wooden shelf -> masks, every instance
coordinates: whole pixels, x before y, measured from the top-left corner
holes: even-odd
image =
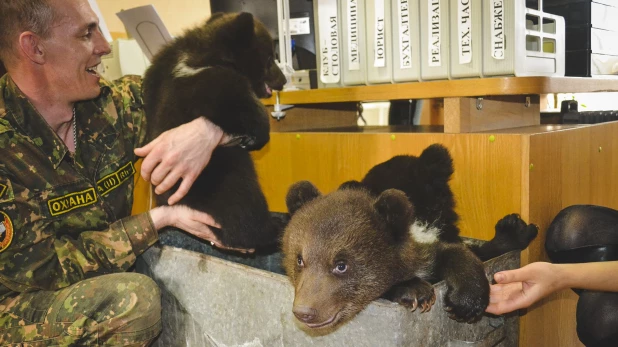
[[[420,82],[350,87],[315,89],[302,91],[280,92],[280,103],[294,105],[305,104],[351,102],[408,99],[420,99],[466,97],[510,95],[534,95],[556,93],[618,92],[618,79],[602,78],[558,77],[503,77],[499,78],[485,78]],[[272,105],[276,102],[274,96],[268,99],[263,99],[264,105]]]

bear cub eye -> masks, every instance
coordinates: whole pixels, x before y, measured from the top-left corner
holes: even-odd
[[[299,267],[303,267],[304,266],[304,262],[301,255],[298,255],[297,258],[297,264]]]
[[[345,262],[339,261],[335,266],[334,270],[333,268],[333,273],[338,274],[342,274],[346,272],[348,268],[348,266]]]

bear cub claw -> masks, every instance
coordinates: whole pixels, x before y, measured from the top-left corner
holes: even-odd
[[[430,283],[419,278],[414,278],[412,280],[400,283],[392,287],[384,296],[385,298],[398,303],[410,309],[412,312],[419,308],[421,313],[429,312],[436,301],[436,297],[433,286]]]

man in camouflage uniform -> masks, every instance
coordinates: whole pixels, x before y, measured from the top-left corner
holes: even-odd
[[[207,225],[216,225],[209,215],[178,206],[161,206],[142,214],[130,216],[132,200],[137,147],[144,145],[145,127],[139,78],[124,78],[113,83],[100,80],[94,69],[110,48],[98,28],[98,20],[86,0],[0,0],[0,57],[9,73],[0,79],[0,345],[18,346],[97,345],[147,345],[160,331],[160,295],[156,284],[144,275],[124,272],[134,263],[136,258],[157,240],[159,228],[173,225],[197,236],[218,243]],[[137,152],[145,157],[141,173],[156,186],[158,194],[168,189],[182,177],[184,188],[172,198],[178,201],[207,162],[213,149],[225,138],[220,129],[201,118],[164,134]]]

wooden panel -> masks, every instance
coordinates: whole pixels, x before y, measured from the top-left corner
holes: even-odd
[[[533,95],[553,93],[579,93],[609,91],[618,91],[618,80],[574,77],[503,77],[495,78],[448,80],[366,86],[318,89],[299,91],[280,92],[280,103],[285,104],[296,104],[371,101],[406,99],[419,99],[457,97],[472,97],[494,95]],[[268,99],[264,99],[264,103],[270,105],[275,104],[275,96]]]
[[[481,100],[474,98],[444,98],[444,130],[448,133],[460,133],[484,131],[497,129],[521,127],[540,124],[540,118],[539,95],[533,95],[531,96],[500,96],[486,97]],[[529,98],[529,104],[526,104],[526,98]]]
[[[529,219],[540,227],[539,236],[522,255],[522,265],[535,261],[548,261],[544,250],[545,232],[551,221],[562,208],[562,174],[563,164],[562,149],[564,134],[576,135],[574,131],[566,131],[530,137],[530,157],[529,161],[533,168],[529,169]],[[526,314],[522,316],[520,323],[520,347],[535,346],[578,346],[574,322],[576,297],[565,291],[563,293],[555,294],[539,302],[529,309]]]
[[[486,239],[493,237],[495,223],[507,214],[521,211],[521,135],[499,135],[494,142],[489,142],[489,136],[484,134],[464,134],[456,136],[447,134],[361,133],[273,133],[269,144],[254,155],[257,171],[271,210],[285,213],[285,195],[290,185],[300,180],[310,180],[323,192],[327,193],[337,188],[342,182],[352,179],[360,179],[372,166],[399,154],[419,155],[422,150],[433,143],[439,142],[449,148],[454,159],[455,172],[451,185],[457,200],[457,210],[461,217],[462,235]]]
[[[618,123],[614,122],[530,136],[529,150],[530,154],[529,161],[534,167],[529,172],[529,189],[523,189],[529,192],[529,201],[524,195],[523,200],[528,200],[530,220],[539,225],[541,231],[538,237],[528,249],[522,253],[522,264],[534,261],[548,261],[544,247],[546,230],[553,219],[563,208],[576,204],[596,204],[618,209],[618,185],[615,181],[615,174],[618,167],[618,144],[612,135],[618,131]],[[520,328],[521,335],[520,346],[552,346],[561,347],[582,346],[577,337],[575,316],[577,297],[571,290],[566,290],[549,297],[534,305],[522,318]]]
[[[270,117],[271,132],[280,132],[301,130],[305,129],[328,128],[332,128],[356,126],[357,122],[357,103],[340,103],[335,104],[303,105],[286,110],[286,116],[280,120]],[[274,109],[271,105],[267,107],[269,113]]]

